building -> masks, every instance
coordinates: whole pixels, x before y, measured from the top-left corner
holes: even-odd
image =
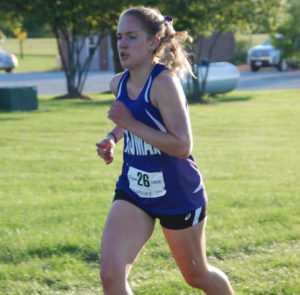
[[[94,53],[90,67],[90,71],[114,71],[113,52],[111,48],[111,39],[109,34],[105,35],[100,42],[100,43],[97,49],[96,47],[98,40],[98,35],[94,34],[95,35],[91,35],[83,41],[84,40],[80,38],[78,42],[84,42],[83,47],[80,54],[80,63],[83,64],[87,58],[89,56]],[[69,57],[67,49],[67,44],[65,39],[61,38],[60,42],[62,49],[62,54],[66,59],[67,65],[68,63]],[[62,62],[58,62],[60,70],[62,68],[61,63]]]

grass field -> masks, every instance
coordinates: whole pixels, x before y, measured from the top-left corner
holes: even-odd
[[[0,112],[1,135],[0,145],[0,295],[19,294],[102,294],[98,273],[98,256],[102,231],[110,205],[115,182],[120,172],[122,144],[117,147],[115,163],[108,167],[97,157],[94,143],[102,138],[113,125],[105,116],[113,97],[109,94],[93,95],[93,101],[65,100],[54,100],[50,97],[40,97],[39,104],[40,112]],[[207,233],[207,250],[209,262],[227,273],[237,294],[262,295],[300,295],[299,265],[300,235],[299,217],[300,171],[300,90],[289,91],[235,92],[219,97],[214,104],[203,105],[193,104],[190,108],[194,138],[194,157],[203,174],[209,199]],[[184,283],[163,237],[161,230],[158,225],[153,236],[140,256],[130,276],[130,282],[136,295],[148,295],[201,294]]]
[[[246,41],[248,44],[248,48],[246,49],[250,49],[253,46],[260,44],[267,39],[268,39],[268,34],[236,34],[235,37],[236,42],[241,41]]]
[[[18,40],[14,38],[8,38],[0,47],[5,50],[16,55],[18,59],[19,63],[18,67],[13,70],[15,72],[32,72],[53,71],[57,69],[56,58],[58,52],[57,43],[55,38],[29,38],[23,41],[23,52],[24,56],[22,59],[20,56],[20,45]]]

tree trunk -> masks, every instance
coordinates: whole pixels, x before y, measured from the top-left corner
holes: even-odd
[[[63,69],[65,74],[67,87],[67,94],[60,97],[61,98],[73,98],[90,99],[89,97],[82,94],[82,92],[87,76],[91,63],[94,54],[98,48],[101,40],[107,34],[105,32],[99,35],[93,51],[88,55],[84,61],[81,61],[80,58],[85,42],[89,35],[81,36],[81,40],[78,40],[77,36],[75,31],[54,30],[61,58],[62,64]],[[66,47],[66,52],[63,51],[62,43],[64,43],[65,49]]]
[[[112,30],[110,31],[111,41],[111,45],[113,53],[114,67],[115,74],[123,71],[124,70],[122,66],[121,65],[119,57],[118,48],[117,50],[117,45],[116,30]]]
[[[192,77],[193,85],[193,99],[197,102],[203,103],[204,102],[202,89],[200,89],[199,75],[203,74],[202,73],[202,72],[198,70],[201,65],[201,60],[203,45],[204,36],[197,36],[197,37],[194,44],[194,54],[192,60],[192,64],[194,72],[196,79]]]
[[[19,42],[20,52],[20,56],[23,60],[24,57],[23,52],[23,40],[21,40]]]
[[[221,32],[217,32],[210,47],[209,46],[208,55],[208,61],[204,76],[202,80],[202,84],[201,91],[205,96],[206,91],[207,79],[209,71],[210,62],[211,62],[213,52],[217,43],[217,41],[221,35],[222,34]]]

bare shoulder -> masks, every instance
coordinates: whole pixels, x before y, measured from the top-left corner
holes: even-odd
[[[151,99],[153,104],[157,107],[161,102],[166,103],[171,103],[176,101],[178,102],[179,101],[184,102],[185,100],[185,95],[179,78],[173,74],[166,70],[164,71],[163,71],[157,76],[153,82],[151,89]]]
[[[109,85],[112,92],[116,95],[117,95],[118,85],[121,78],[124,73],[124,72],[125,71],[121,72],[115,75],[111,80]]]

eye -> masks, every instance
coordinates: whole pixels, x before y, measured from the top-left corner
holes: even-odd
[[[129,39],[136,39],[138,37],[134,36],[129,36]]]

